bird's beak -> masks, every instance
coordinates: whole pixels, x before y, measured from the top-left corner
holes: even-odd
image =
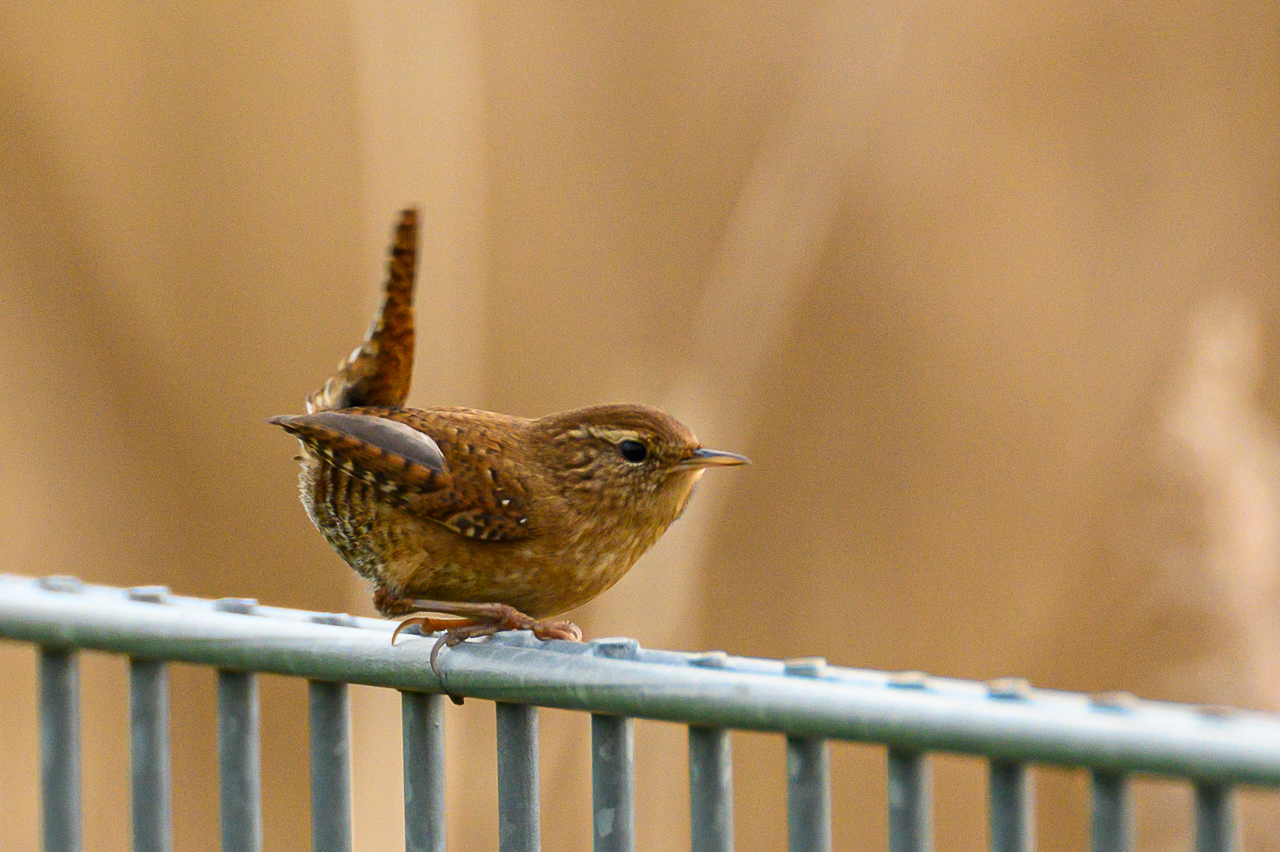
[[[690,457],[681,462],[679,466],[688,469],[698,469],[715,466],[732,466],[750,464],[750,460],[745,456],[735,453],[704,448],[700,448],[693,451]]]

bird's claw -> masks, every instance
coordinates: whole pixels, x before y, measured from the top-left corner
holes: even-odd
[[[439,654],[442,648],[455,646],[471,638],[476,638],[514,630],[530,630],[536,638],[544,641],[554,639],[581,643],[583,637],[581,629],[571,621],[538,621],[512,610],[500,621],[472,621],[468,619],[436,618],[428,616],[414,616],[401,620],[392,634],[392,645],[401,631],[410,626],[417,626],[424,632],[443,631],[432,647],[429,658],[431,671],[443,684],[444,678],[438,666]],[[455,703],[461,704],[461,698],[445,692]]]
[[[407,627],[413,625],[417,625],[426,619],[415,617],[405,619],[398,623],[393,632],[391,639],[391,644],[394,645],[399,633]]]
[[[562,621],[555,622],[535,622],[529,626],[536,638],[543,640],[556,639],[575,642],[581,642],[584,638],[581,630],[574,622]]]

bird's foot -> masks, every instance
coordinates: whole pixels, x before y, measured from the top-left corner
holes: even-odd
[[[529,630],[540,640],[558,639],[567,641],[582,642],[582,630],[574,623],[566,621],[537,620],[506,604],[445,602],[408,599],[397,599],[394,608],[403,612],[424,611],[456,617],[439,617],[431,615],[415,615],[402,620],[393,632],[392,643],[402,630],[411,625],[416,625],[422,633],[444,631],[433,647],[430,657],[431,671],[443,681],[438,665],[438,654],[443,647],[453,647],[466,640],[514,630]]]

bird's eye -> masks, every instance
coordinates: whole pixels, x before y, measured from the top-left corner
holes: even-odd
[[[620,442],[618,446],[622,455],[628,462],[635,463],[643,462],[648,457],[648,448],[642,443],[638,441],[628,439]]]

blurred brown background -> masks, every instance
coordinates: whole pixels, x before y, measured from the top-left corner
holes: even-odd
[[[372,313],[395,210],[416,201],[426,217],[414,404],[465,404],[528,415],[609,400],[668,406],[709,444],[749,453],[756,465],[705,481],[686,516],[619,586],[577,616],[590,636],[634,634],[644,645],[773,656],[824,655],[836,663],[980,678],[1017,674],[1045,686],[1280,709],[1280,466],[1277,279],[1280,268],[1280,14],[1275,4],[1174,2],[573,4],[355,3],[52,4],[9,0],[0,18],[0,570],[121,584],[164,583],[183,593],[369,613],[366,591],[309,525],[296,498],[294,444],[262,419],[293,411],[360,337]],[[85,655],[85,849],[127,846],[126,728],[122,660]],[[179,666],[173,675],[175,836],[180,851],[216,848],[212,673]],[[309,849],[304,684],[266,678],[262,722],[267,849]],[[0,829],[6,850],[36,848],[34,656],[28,647],[0,645]],[[355,690],[357,848],[399,849],[401,801],[397,696]],[[449,709],[451,849],[496,849],[491,704]],[[590,848],[587,719],[543,712],[544,848]],[[649,723],[637,732],[639,849],[688,848],[683,730]],[[739,849],[778,849],[786,843],[781,739],[735,736]],[[872,747],[835,748],[836,847],[875,848],[884,838],[882,754]],[[977,851],[985,841],[982,764],[939,760],[937,848]],[[1040,773],[1041,849],[1084,848],[1087,792],[1080,773]],[[1186,848],[1185,789],[1152,783],[1140,789],[1142,849]],[[1280,814],[1260,799],[1246,807],[1247,849],[1280,849]]]

